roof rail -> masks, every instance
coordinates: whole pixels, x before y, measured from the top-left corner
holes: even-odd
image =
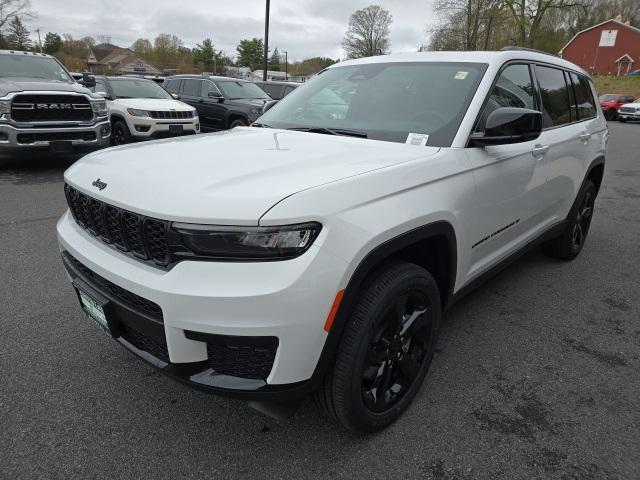
[[[558,55],[551,53],[535,49],[525,47],[513,46],[505,46],[500,49],[500,51],[525,51],[529,52],[536,53],[553,56],[557,58],[561,58]]]

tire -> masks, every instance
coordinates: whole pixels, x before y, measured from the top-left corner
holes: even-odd
[[[616,110],[614,109],[610,109],[606,111],[605,111],[604,115],[606,120],[611,121],[616,120],[617,114]]]
[[[364,285],[357,300],[339,346],[333,370],[325,379],[324,384],[316,395],[319,404],[327,413],[348,430],[366,433],[379,431],[394,422],[409,406],[421,385],[431,363],[436,345],[441,316],[441,307],[439,291],[435,281],[428,271],[414,264],[403,262],[394,262],[370,276]],[[377,395],[381,388],[384,394]]]
[[[592,219],[595,202],[596,194],[595,186],[590,180],[586,180],[580,190],[569,215],[563,233],[557,237],[542,244],[543,252],[552,257],[564,260],[572,260],[578,256],[585,243]]]
[[[121,145],[129,143],[133,140],[127,125],[123,120],[116,120],[112,126],[112,130],[111,143],[114,145]]]
[[[230,123],[229,129],[232,129],[239,126],[247,126],[247,123],[243,120],[237,119]]]

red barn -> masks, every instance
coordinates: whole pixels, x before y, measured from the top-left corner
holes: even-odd
[[[604,75],[623,75],[633,70],[640,68],[640,29],[617,20],[612,19],[583,30],[575,35],[560,51],[560,56],[580,66],[589,73]]]

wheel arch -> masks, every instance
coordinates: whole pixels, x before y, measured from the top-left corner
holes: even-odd
[[[382,243],[366,254],[355,269],[344,291],[341,302],[312,378],[312,383],[317,386],[322,380],[332,364],[345,328],[361,287],[370,274],[382,267],[388,262],[394,260],[402,260],[420,265],[428,270],[436,281],[440,290],[442,309],[445,310],[452,300],[457,271],[457,242],[454,227],[447,221],[436,221],[401,234]]]
[[[584,179],[582,183],[584,184],[585,180],[589,180],[594,183],[596,190],[596,195],[598,194],[601,186],[604,174],[605,160],[605,156],[599,156],[591,162]]]
[[[247,114],[243,112],[237,111],[230,111],[227,116],[226,125],[227,129],[229,129],[232,123],[236,120],[241,120],[249,124],[249,118]]]

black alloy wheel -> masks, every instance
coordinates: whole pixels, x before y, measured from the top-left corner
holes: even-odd
[[[402,398],[414,383],[426,358],[432,353],[431,337],[433,324],[428,299],[423,291],[413,290],[399,296],[382,317],[368,349],[362,375],[362,391],[365,404],[372,412],[383,413],[393,408]]]
[[[127,126],[123,121],[119,120],[114,123],[112,130],[112,139],[113,145],[121,145],[129,143],[131,140],[131,136]]]
[[[592,217],[595,204],[595,194],[592,190],[588,190],[585,195],[581,205],[578,210],[573,226],[572,233],[572,245],[575,250],[579,251],[582,247],[586,239],[587,234],[590,227]]]
[[[393,260],[371,273],[361,286],[347,317],[332,371],[328,373],[322,386],[315,396],[319,406],[344,427],[355,432],[376,432],[390,425],[408,408],[423,382],[434,355],[441,315],[441,301],[437,283],[428,271],[416,264]]]
[[[597,193],[594,184],[589,180],[585,180],[577,196],[573,206],[568,216],[562,233],[558,236],[542,244],[542,248],[543,252],[550,256],[564,260],[571,260],[578,256],[584,246],[591,223],[595,205],[595,201]]]

